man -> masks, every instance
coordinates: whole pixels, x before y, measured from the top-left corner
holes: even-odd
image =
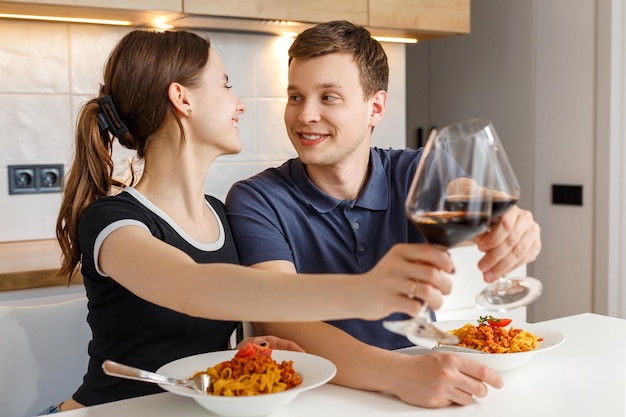
[[[342,20],[318,25],[299,34],[289,51],[288,96],[284,119],[289,137],[299,157],[234,185],[227,199],[227,207],[242,263],[264,269],[298,272],[360,272],[371,268],[395,243],[424,241],[405,217],[404,203],[421,151],[411,150],[384,150],[371,148],[371,133],[385,113],[389,67],[382,46],[364,29]],[[318,323],[256,323],[255,329],[295,341],[307,351],[331,359],[339,368],[334,383],[360,389],[390,393],[411,404],[432,407],[471,403],[474,396],[486,396],[488,384],[499,389],[503,380],[492,370],[476,362],[452,354],[406,355],[389,350],[411,345],[406,338],[385,330],[379,321],[344,320]],[[530,213],[515,207],[505,214],[498,226],[477,240],[478,247],[486,254],[478,265],[489,282],[509,271],[536,258],[540,249],[539,228]],[[419,245],[420,253],[415,273],[420,277],[407,293],[427,301],[444,291],[431,278],[441,272],[431,260],[439,250],[428,244]]]

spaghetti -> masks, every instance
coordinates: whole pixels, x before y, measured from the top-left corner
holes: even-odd
[[[524,352],[532,350],[536,348],[538,343],[543,339],[529,332],[512,326],[508,329],[500,324],[497,324],[499,319],[488,320],[481,318],[478,325],[467,324],[460,328],[448,331],[448,333],[456,335],[459,339],[459,346],[467,347],[489,353],[509,353]]]
[[[245,347],[241,348],[231,360],[222,362],[208,368],[204,373],[208,374],[211,380],[211,384],[207,391],[208,394],[223,396],[248,396],[281,392],[299,385],[303,381],[293,368],[293,361],[283,361],[279,364],[271,358],[271,349],[248,343]]]

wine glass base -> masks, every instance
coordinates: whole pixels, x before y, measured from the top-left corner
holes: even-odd
[[[541,281],[532,277],[514,277],[509,279],[513,285],[505,290],[497,291],[497,281],[492,283],[483,290],[476,298],[476,305],[480,308],[492,311],[505,311],[531,304],[540,296],[543,288]]]
[[[420,317],[416,317],[412,319],[397,321],[384,321],[383,326],[388,330],[397,334],[406,336],[413,344],[429,348],[433,348],[439,344],[450,344],[455,345],[459,343],[458,337],[440,330],[430,321]]]

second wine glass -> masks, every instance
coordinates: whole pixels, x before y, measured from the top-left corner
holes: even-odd
[[[469,134],[483,138],[491,145],[491,166],[493,170],[493,186],[492,211],[490,227],[496,226],[503,215],[519,201],[521,189],[503,146],[494,127],[489,121],[482,119],[473,119],[462,122],[464,128]],[[535,278],[526,276],[511,277],[503,276],[490,284],[476,296],[476,304],[483,309],[497,311],[504,311],[528,305],[536,300],[540,295],[543,289],[541,282]]]
[[[485,232],[489,226],[492,204],[492,195],[491,190],[493,172],[490,166],[490,144],[485,138],[468,135],[454,125],[445,128],[429,138],[420,160],[406,200],[406,215],[427,242],[445,250]],[[412,343],[429,347],[433,346],[433,341],[446,344],[458,344],[457,337],[441,331],[433,324],[427,303],[423,303],[421,313],[413,319],[401,321],[387,321],[383,323],[387,329],[397,333],[406,335]]]

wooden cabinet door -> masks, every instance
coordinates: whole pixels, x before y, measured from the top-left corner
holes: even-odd
[[[369,18],[368,25],[373,28],[380,28],[402,30],[422,33],[422,39],[432,37],[440,36],[445,33],[450,34],[467,34],[470,30],[470,0],[369,0]]]
[[[274,0],[183,0],[183,13],[219,16],[275,20],[289,20],[315,23],[343,19],[348,20],[356,24],[367,25],[368,21],[368,0],[323,0],[309,1]]]
[[[88,7],[93,7],[105,9],[125,9],[134,10],[161,11],[182,12],[182,0],[134,0],[130,1],[126,0],[108,0],[104,2],[101,0],[13,0],[9,3],[2,6],[11,6],[10,3],[21,4],[38,4],[54,6],[65,6]]]

